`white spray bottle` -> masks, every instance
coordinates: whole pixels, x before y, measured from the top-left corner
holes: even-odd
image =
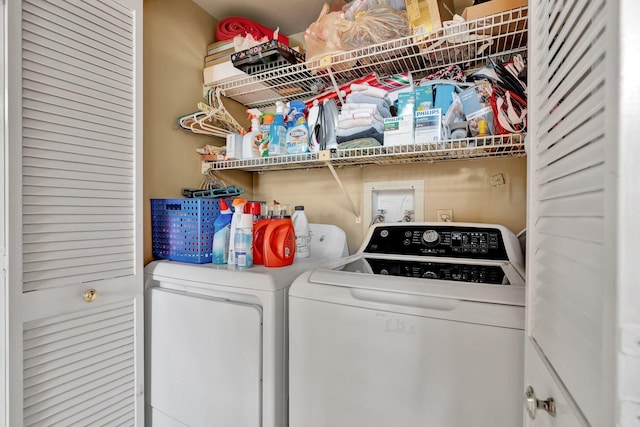
[[[258,109],[249,109],[245,111],[250,115],[248,117],[251,121],[251,130],[243,136],[242,155],[243,159],[248,159],[261,157],[259,147],[262,140],[260,125],[260,118],[262,114]]]

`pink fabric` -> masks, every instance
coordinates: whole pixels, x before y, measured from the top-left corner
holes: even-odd
[[[265,36],[271,41],[273,38],[273,30],[259,24],[247,18],[240,17],[235,17],[221,18],[216,27],[216,41],[224,41],[233,39],[237,35],[245,36],[250,33],[256,40],[258,40]],[[278,36],[278,40],[287,45],[289,45],[289,38],[279,33]]]

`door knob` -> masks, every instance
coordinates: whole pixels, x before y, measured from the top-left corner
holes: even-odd
[[[97,297],[97,290],[93,289],[91,289],[84,292],[83,297],[84,301],[89,302],[93,302]]]
[[[554,399],[551,397],[546,400],[540,400],[536,398],[535,392],[532,386],[528,386],[525,394],[524,401],[524,405],[531,420],[535,419],[537,409],[541,409],[547,411],[554,418],[556,414],[556,407]]]

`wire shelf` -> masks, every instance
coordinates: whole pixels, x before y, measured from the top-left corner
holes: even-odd
[[[306,169],[324,167],[328,162],[336,166],[402,164],[489,157],[510,156],[525,156],[524,135],[515,134],[501,135],[441,141],[437,143],[415,144],[331,150],[305,154],[277,156],[262,158],[208,162],[207,167],[212,170],[224,170],[233,169],[254,172],[278,170]]]
[[[322,59],[270,70],[247,77],[236,77],[217,82],[213,86],[222,89],[225,95],[248,107],[263,108],[273,106],[276,101],[305,100],[317,96],[323,92],[334,89],[333,76],[338,86],[375,72],[380,79],[410,71],[415,79],[419,79],[442,67],[456,64],[467,70],[478,68],[486,63],[487,56],[507,59],[517,53],[526,54],[528,23],[526,6],[497,14],[435,30],[420,36],[412,36],[374,45],[365,48],[330,55]]]

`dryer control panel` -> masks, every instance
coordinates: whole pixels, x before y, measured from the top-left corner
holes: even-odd
[[[492,260],[509,260],[500,228],[465,227],[442,225],[414,225],[408,224],[388,226],[382,225],[375,228],[364,252],[375,254],[387,254],[420,256],[466,258]]]

